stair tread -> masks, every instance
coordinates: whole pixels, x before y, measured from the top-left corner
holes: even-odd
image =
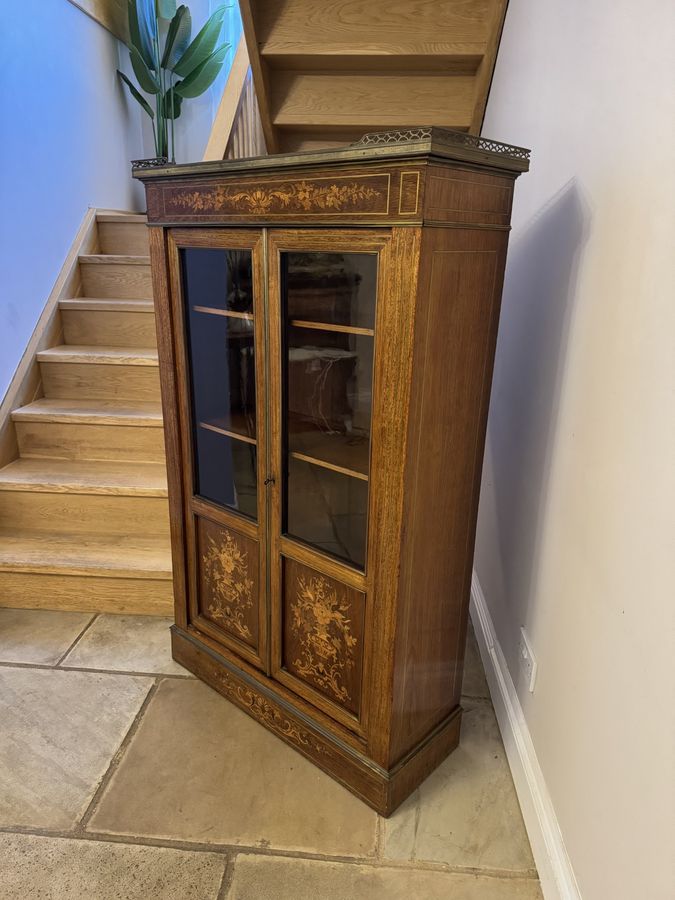
[[[172,570],[169,536],[127,536],[99,534],[82,535],[51,532],[18,532],[0,528],[0,571],[55,573],[66,575],[107,575],[115,577],[126,577],[170,579]]]
[[[74,460],[46,458],[18,458],[0,470],[0,490],[17,490],[56,493],[99,494],[128,496],[167,497],[166,467],[163,463]]]
[[[36,355],[37,361],[42,362],[69,363],[85,363],[115,365],[158,366],[158,351],[153,348],[136,348],[66,345],[62,345],[39,351]]]
[[[282,3],[261,3],[251,4],[255,13],[256,32],[260,43],[275,42],[312,41],[320,47],[332,42],[388,43],[402,52],[407,44],[413,43],[425,49],[445,44],[451,38],[452,42],[485,41],[490,27],[489,8],[480,0],[464,0],[460,3],[442,3],[437,0],[423,0],[414,4],[381,0],[372,0],[367,4],[346,3],[342,0],[326,0],[319,4],[309,4],[304,0],[286,0]]]
[[[162,427],[162,411],[160,402],[145,401],[53,399],[42,398],[15,410],[11,414],[13,421],[46,421],[58,423],[83,423],[103,425],[107,424],[120,425]]]
[[[149,255],[102,254],[80,254],[78,258],[80,264],[123,265],[150,265],[150,259]]]
[[[471,121],[475,83],[474,76],[451,75],[435,72],[422,74],[400,73],[355,74],[351,72],[298,72],[278,70],[275,75],[272,91],[273,124],[277,126],[316,125],[357,125],[369,128],[400,126],[403,120],[417,125],[436,124],[458,128],[467,127]]]
[[[126,311],[131,312],[154,312],[154,304],[152,299],[129,299],[78,297],[76,298],[70,298],[59,300],[60,309],[99,310],[122,312]]]

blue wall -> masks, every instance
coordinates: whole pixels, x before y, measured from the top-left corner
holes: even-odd
[[[24,0],[3,18],[0,40],[2,114],[0,118],[0,342],[0,397],[4,395],[87,208],[144,209],[142,190],[130,179],[130,159],[153,155],[152,134],[137,106],[122,89],[115,74],[121,60],[128,71],[127,52],[112,35],[66,0]],[[225,70],[210,92],[186,105],[177,136],[177,160],[182,161],[201,159],[226,77]],[[216,3],[212,0],[193,0],[189,3],[197,32]],[[236,2],[227,13],[225,36],[236,46],[241,26]],[[226,70],[232,62],[234,47],[226,63]]]
[[[139,113],[127,106],[117,80],[118,40],[65,0],[22,0],[11,15],[6,15],[0,33],[0,57],[3,61],[0,137],[0,273],[0,396],[5,392],[41,312],[85,212],[89,206],[131,209],[138,204],[129,174],[129,159],[141,153]]]

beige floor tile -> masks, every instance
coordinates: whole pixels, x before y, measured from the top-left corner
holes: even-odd
[[[442,862],[454,865],[518,871],[533,871],[534,864],[511,776],[493,710],[488,703],[478,701],[465,710],[459,747],[384,824],[385,857],[396,859],[412,859]]]
[[[466,647],[462,690],[462,694],[468,697],[490,698],[489,690],[474,630],[471,622],[469,622]]]
[[[145,673],[191,675],[171,658],[170,626],[174,620],[164,617],[102,614],[97,619],[63,662],[63,667],[74,667]]]
[[[213,843],[267,846],[342,855],[365,856],[374,851],[376,815],[361,802],[252,719],[197,680],[173,679],[162,682],[88,826],[89,830],[107,833],[126,833]]]
[[[30,826],[64,830],[74,826],[84,812],[99,782],[139,709],[152,683],[152,679],[128,676],[72,672],[59,670],[2,667],[0,674],[0,825]]]
[[[542,900],[538,883],[535,879],[495,878],[416,870],[407,868],[377,867],[356,864],[261,856],[243,855],[236,859],[233,878],[226,900]]]
[[[125,900],[213,900],[217,897],[225,866],[224,857],[209,853],[187,852],[173,849],[22,835],[0,835],[0,857],[2,864],[0,895],[4,900]]]
[[[52,665],[58,661],[93,617],[92,613],[66,612],[46,610],[0,608],[0,661],[7,662]]]

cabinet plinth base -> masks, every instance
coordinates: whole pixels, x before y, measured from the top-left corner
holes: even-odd
[[[284,699],[276,695],[272,681],[261,674],[259,680],[236,668],[226,659],[200,643],[196,638],[173,625],[172,630],[172,650],[174,659],[299,752],[383,816],[388,817],[440,763],[459,743],[461,707],[457,707],[433,732],[389,772],[312,722]]]

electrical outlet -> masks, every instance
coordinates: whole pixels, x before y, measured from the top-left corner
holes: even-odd
[[[534,691],[537,672],[537,662],[525,630],[521,627],[520,631],[519,654],[519,661],[521,670],[528,686],[530,692]]]

